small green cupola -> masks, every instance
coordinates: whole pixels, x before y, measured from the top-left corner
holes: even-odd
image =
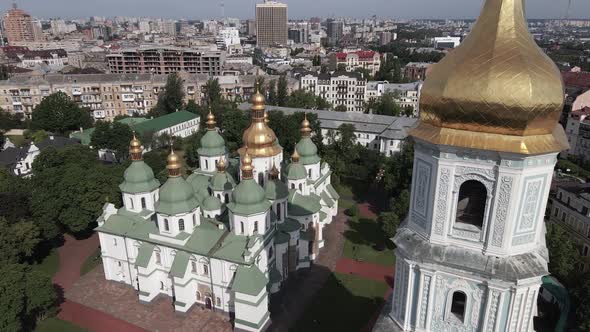
[[[130,148],[129,150],[131,162],[130,166],[124,171],[124,180],[119,187],[122,193],[133,194],[149,192],[155,190],[160,186],[160,182],[155,177],[153,171],[143,160],[142,155],[143,149],[140,142],[137,138],[134,132],[132,141],[130,143]]]
[[[198,150],[198,154],[201,156],[208,156],[206,157],[226,155],[227,151],[223,137],[217,131],[215,118],[211,111],[209,111],[206,124],[207,124],[207,132],[203,136],[200,141],[200,147]]]
[[[300,159],[299,154],[297,148],[295,148],[292,157],[292,161],[286,168],[287,179],[290,180],[302,180],[307,178],[307,173],[305,167],[300,163]]]
[[[195,196],[193,188],[181,175],[181,167],[182,167],[179,156],[174,153],[172,150],[167,160],[168,179],[160,189],[159,200],[156,205],[156,212],[168,215],[172,215],[188,213],[194,210],[199,206],[199,202]]]
[[[297,143],[296,148],[300,156],[300,162],[304,165],[316,164],[320,162],[320,158],[317,153],[318,151],[317,147],[311,139],[311,132],[310,123],[305,115],[302,123],[301,132],[301,140]]]
[[[226,168],[225,159],[221,158],[217,165],[217,173],[211,178],[209,186],[212,191],[230,191],[235,187],[236,183],[233,177],[230,173],[226,172]]]
[[[266,199],[273,201],[278,200],[285,199],[289,196],[289,191],[287,185],[279,179],[279,171],[274,164],[270,172],[270,180],[266,182],[264,189],[265,189]]]
[[[262,213],[268,210],[271,204],[266,198],[265,190],[253,179],[253,171],[252,160],[246,151],[241,168],[242,174],[242,179],[232,193],[232,201],[227,204],[228,209],[235,214],[242,215],[248,215]]]

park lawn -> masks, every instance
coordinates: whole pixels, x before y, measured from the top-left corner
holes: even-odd
[[[87,330],[81,328],[69,322],[60,319],[55,317],[51,317],[44,320],[38,323],[35,332],[82,332]]]
[[[59,254],[57,248],[52,248],[49,254],[38,264],[32,266],[32,268],[43,272],[50,276],[54,276],[57,272],[59,268]]]
[[[80,268],[80,275],[82,276],[91,271],[102,262],[100,258],[100,248],[98,248],[89,256],[88,256]]]
[[[333,273],[315,296],[311,303],[295,326],[294,331],[360,331],[364,329],[379,309],[383,301],[383,297],[388,289],[386,283],[363,278],[347,274]]]
[[[359,261],[386,266],[393,266],[395,262],[395,257],[393,252],[394,246],[392,242],[388,239],[377,221],[370,219],[354,216],[349,219],[349,229],[344,233],[345,239],[342,256]],[[375,248],[376,244],[381,244],[384,250],[380,251]]]

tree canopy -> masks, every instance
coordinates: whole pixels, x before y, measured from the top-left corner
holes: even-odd
[[[151,115],[157,117],[172,113],[178,110],[183,109],[184,101],[184,92],[183,83],[181,77],[176,73],[172,73],[168,75],[166,84],[162,92],[160,92],[156,106],[150,111]]]
[[[115,152],[117,159],[120,160],[127,157],[128,153],[128,147],[133,135],[131,128],[126,124],[119,122],[110,122],[98,121],[95,126],[95,129],[92,134],[90,143],[94,148],[101,149],[107,149]]]
[[[56,92],[43,99],[34,109],[32,113],[32,127],[36,129],[42,129],[50,132],[63,134],[69,131],[79,130],[81,128],[88,128],[92,126],[92,119],[89,110],[80,108],[75,102],[71,100],[69,96],[63,92]]]

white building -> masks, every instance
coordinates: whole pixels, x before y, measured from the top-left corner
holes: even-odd
[[[371,99],[376,100],[382,97],[386,93],[392,94],[396,103],[402,108],[411,107],[414,111],[414,116],[418,117],[419,111],[419,100],[420,92],[423,83],[421,81],[410,83],[390,83],[386,81],[368,81],[366,87],[365,102],[369,102]]]
[[[418,126],[409,133],[416,142],[409,214],[394,238],[396,261],[394,287],[390,305],[383,313],[376,326],[376,331],[474,331],[515,332],[534,331],[533,320],[537,313],[537,299],[543,276],[548,275],[544,215],[558,153],[568,147],[563,129],[557,122],[563,106],[563,85],[559,71],[553,62],[543,54],[527,31],[522,1],[486,0],[482,14],[464,43],[435,66],[424,83],[421,95],[421,119]],[[487,75],[498,62],[503,64],[503,74]],[[503,40],[503,43],[490,43],[489,40]]]
[[[239,30],[235,27],[220,29],[216,38],[216,42],[218,49],[222,50],[226,50],[228,54],[241,54],[242,50],[241,43],[239,35]]]
[[[590,137],[585,137],[583,127],[582,129],[583,124],[590,120],[588,117],[590,114],[590,107],[585,107],[585,108],[570,112],[568,115],[565,131],[567,136],[570,147],[567,151],[567,155],[577,156],[586,159],[590,158],[590,155],[586,155],[585,153],[589,147],[584,144]]]
[[[355,72],[334,72],[334,74],[309,72],[300,76],[300,89],[314,93],[316,96],[320,96],[332,104],[334,108],[341,106],[345,106],[348,112],[364,112],[365,108],[364,104],[365,100],[366,79],[359,73]]]
[[[258,93],[253,96],[252,124],[244,133],[244,146],[239,150],[240,160],[228,160],[224,140],[218,133],[213,115],[209,115],[207,123],[208,129],[202,139],[199,151],[200,165],[186,180],[181,176],[181,160],[173,151],[167,159],[169,179],[162,185],[155,179],[152,171],[142,160],[142,150],[140,142],[134,138],[130,146],[132,162],[120,187],[123,194],[124,207],[117,209],[111,204],[106,204],[98,227],[105,278],[130,285],[137,290],[140,302],[150,302],[161,295],[174,298],[175,312],[185,313],[197,306],[221,312],[233,317],[236,331],[264,331],[270,323],[269,294],[279,291],[283,282],[300,269],[308,268],[324,244],[322,229],[334,217],[338,208],[338,195],[330,184],[330,166],[321,162],[310,136],[309,122],[305,120],[302,126],[302,138],[297,146],[291,163],[283,162],[282,149],[273,132],[265,123],[264,97]]]
[[[47,139],[46,139],[38,143],[32,143],[25,147],[8,147],[0,152],[0,166],[5,168],[14,175],[27,177],[31,175],[33,162],[43,149],[50,147],[60,148],[67,145],[78,144],[79,140],[50,135]]]
[[[433,47],[436,49],[444,49],[455,48],[460,45],[461,41],[461,37],[435,37],[433,40]]]
[[[381,57],[380,53],[373,51],[352,51],[350,52],[341,52],[331,55],[331,59],[333,62],[335,70],[341,70],[340,67],[344,67],[344,70],[351,72],[355,71],[357,69],[364,69],[368,70],[370,74],[374,76],[378,72],[380,68],[381,62]]]

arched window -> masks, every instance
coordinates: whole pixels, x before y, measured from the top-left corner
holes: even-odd
[[[183,219],[179,219],[179,231],[183,231],[185,230],[185,226],[184,221]]]
[[[197,265],[196,261],[191,261],[191,272],[196,273],[197,271]]]
[[[196,297],[197,301],[201,301],[201,294],[198,290],[196,293]]]
[[[161,263],[161,256],[159,252],[156,252],[155,256],[156,258],[156,264],[160,265]]]
[[[453,293],[451,306],[451,314],[455,315],[459,320],[463,322],[464,321],[466,305],[466,294],[460,291],[457,291]]]
[[[258,182],[260,186],[264,186],[264,173],[260,172],[258,175]]]
[[[115,238],[113,238],[113,246],[117,246],[117,239]]]
[[[302,191],[303,187],[301,183],[300,182],[299,186],[298,186],[300,191]]]
[[[216,306],[219,306],[217,307],[221,306],[221,299],[218,297],[216,297]]]
[[[169,224],[168,219],[164,219],[164,225],[165,231],[169,231]]]
[[[212,195],[212,190],[209,186],[207,189],[209,195]]]
[[[291,183],[291,189],[295,189],[295,184],[293,183]]]
[[[277,206],[277,218],[280,222],[282,220],[281,207],[281,203],[278,203]]]
[[[163,290],[164,290],[164,284],[161,280],[160,282],[160,289]]]
[[[204,275],[208,275],[209,274],[209,270],[207,265],[205,264],[203,264],[203,273]]]
[[[134,209],[134,205],[133,200],[132,198],[129,198],[129,202],[131,209]]]
[[[272,245],[269,249],[268,257],[269,261],[273,256],[273,249]]]
[[[312,170],[310,167],[308,170],[308,177],[311,178],[312,176]]]
[[[254,223],[253,233],[256,234],[258,233],[258,223],[256,220]]]
[[[146,201],[145,197],[142,197],[141,199],[141,203],[142,209],[146,209]]]
[[[480,229],[482,228],[487,196],[487,191],[484,185],[480,182],[474,180],[470,180],[465,182],[461,185],[457,204],[456,223],[460,223],[468,225],[472,225]]]
[[[229,197],[228,193],[225,193],[225,197],[223,198],[225,198],[225,202],[226,204],[229,203]]]
[[[205,161],[205,169],[208,169],[209,168],[208,164],[208,160],[206,158]]]
[[[196,227],[197,220],[196,219],[196,213],[192,215],[192,219],[193,227]]]
[[[241,222],[240,223],[241,234],[244,234],[245,230],[244,229],[244,224],[245,223]]]

